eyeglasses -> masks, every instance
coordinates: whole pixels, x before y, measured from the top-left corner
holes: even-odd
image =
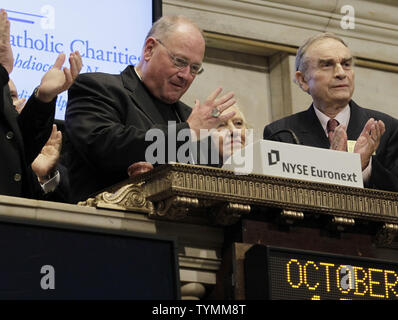
[[[204,70],[201,64],[189,64],[189,63],[186,59],[179,57],[178,57],[171,53],[171,52],[162,42],[162,41],[156,38],[155,40],[161,44],[167,51],[175,67],[176,67],[181,70],[189,66],[191,75],[195,76],[201,74]]]

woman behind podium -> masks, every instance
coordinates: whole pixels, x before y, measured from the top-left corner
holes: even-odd
[[[218,148],[221,165],[235,152],[242,149],[246,146],[246,139],[248,131],[250,128],[243,113],[237,104],[236,104],[228,109],[228,112],[235,112],[235,115],[227,121],[222,123],[217,127],[217,131],[212,134],[212,137],[214,144],[218,144]]]
[[[246,139],[247,131],[250,127],[247,122],[243,113],[236,104],[223,112],[235,112],[235,115],[227,121],[222,123],[212,132],[211,137],[218,150],[219,156],[219,166],[221,167],[226,159],[227,159],[235,152],[242,149],[246,144]],[[137,162],[128,167],[128,173],[130,177],[133,177],[151,170],[154,168],[152,164],[148,162]]]

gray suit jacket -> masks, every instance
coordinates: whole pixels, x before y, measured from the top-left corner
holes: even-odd
[[[156,128],[161,130],[166,138],[166,151],[169,126],[156,106],[152,97],[145,88],[135,73],[133,66],[129,66],[119,75],[114,75],[102,73],[89,73],[80,75],[68,92],[68,104],[65,117],[66,147],[66,163],[68,167],[72,197],[71,201],[75,202],[86,199],[91,195],[128,178],[127,169],[133,162],[145,161],[145,151],[154,141],[145,141],[145,136],[148,130]],[[189,125],[185,122],[191,112],[191,108],[181,102],[177,102],[177,110],[182,122],[176,124],[173,128],[178,135],[179,130],[188,129]],[[169,162],[166,157],[165,162]]]
[[[354,101],[350,101],[351,114],[347,130],[348,140],[357,140],[362,130],[368,119],[373,118],[377,120],[381,120],[385,123],[386,131],[382,138],[375,156],[372,156],[372,172],[369,183],[365,187],[376,189],[398,192],[398,120],[381,112],[360,107]],[[263,135],[264,139],[269,139],[282,142],[293,143],[293,140],[290,134],[285,132],[277,134],[278,131],[285,129],[290,129],[296,134],[301,144],[321,148],[330,148],[329,141],[315,113],[313,105],[305,111],[300,112],[276,121],[266,126]]]

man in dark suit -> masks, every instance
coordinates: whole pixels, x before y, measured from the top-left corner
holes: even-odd
[[[37,87],[19,115],[12,103],[11,96],[8,84],[10,74],[13,68],[14,61],[10,43],[10,23],[3,8],[0,12],[0,131],[0,148],[1,152],[0,163],[0,194],[4,195],[34,198],[41,198],[43,191],[40,187],[37,177],[32,173],[31,164],[47,141],[51,133],[54,118],[56,97],[61,92],[68,89],[81,69],[81,56],[77,53],[72,53],[69,59],[72,68],[61,70],[65,60],[65,54],[60,54],[54,65],[43,77],[39,87]]]
[[[32,161],[31,167],[39,182],[41,187],[38,198],[41,198],[41,194],[44,192],[42,199],[44,200],[60,202],[69,202],[69,181],[66,167],[63,166],[60,161],[61,157],[62,143],[62,132],[58,129],[56,124],[53,123],[51,135],[37,157]],[[26,100],[25,98],[19,98],[18,91],[14,83],[10,78],[8,84],[13,104],[19,114],[20,114],[25,106]]]
[[[303,90],[312,96],[313,102],[309,109],[276,121],[266,126],[264,130],[264,139],[293,143],[292,134],[285,130],[291,130],[297,137],[300,143],[304,145],[343,151],[352,151],[360,154],[365,186],[371,188],[397,192],[398,188],[398,120],[384,113],[360,107],[351,99],[354,91],[354,70],[352,54],[343,40],[332,34],[325,33],[311,38],[298,50],[296,58],[296,81]]]
[[[147,35],[139,64],[135,67],[129,65],[119,76],[101,73],[81,74],[68,93],[68,104],[65,117],[65,130],[68,143],[67,159],[73,203],[86,198],[104,189],[128,178],[128,168],[134,163],[146,161],[155,165],[178,160],[175,151],[186,142],[178,136],[190,139],[185,133],[194,134],[199,137],[200,129],[210,129],[232,117],[234,113],[219,114],[234,104],[233,93],[229,93],[217,98],[221,92],[220,88],[214,91],[203,104],[196,100],[193,110],[179,100],[189,87],[197,75],[202,72],[202,62],[204,57],[205,43],[201,30],[191,21],[181,16],[163,17],[155,23]],[[154,141],[152,134],[163,137],[158,154],[151,152]]]

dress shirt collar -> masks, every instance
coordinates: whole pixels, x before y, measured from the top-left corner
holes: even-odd
[[[347,129],[350,118],[350,108],[348,104],[345,108],[340,111],[334,119],[335,119],[340,123],[338,124],[343,124]],[[314,106],[314,109],[317,116],[325,132],[326,136],[328,136],[327,129],[327,125],[328,121],[332,118],[330,118]]]

